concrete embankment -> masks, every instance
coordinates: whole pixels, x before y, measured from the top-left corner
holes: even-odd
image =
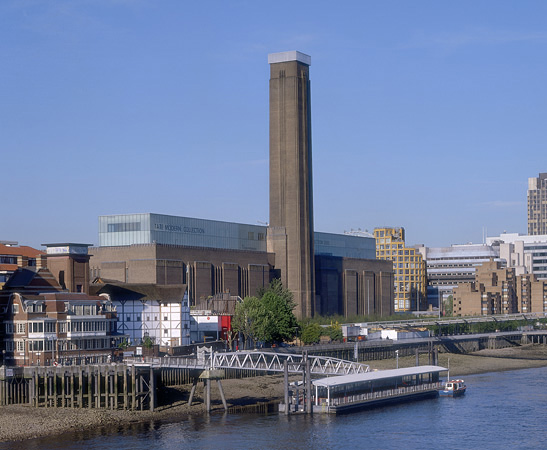
[[[126,427],[132,424],[147,422],[165,422],[186,420],[191,416],[206,414],[202,399],[203,392],[198,391],[196,400],[192,406],[186,405],[191,385],[170,388],[162,394],[172,401],[168,406],[160,406],[155,412],[145,411],[101,410],[91,409],[87,410],[54,408],[37,408],[22,406],[5,406],[0,409],[0,442],[15,440],[21,440],[75,431],[89,430],[111,432],[117,427]],[[446,367],[449,363],[451,376],[464,376],[470,374],[507,370],[512,370],[547,366],[547,345],[526,345],[522,346],[493,350],[483,350],[469,354],[439,353],[439,365]],[[282,375],[228,380],[222,381],[229,408],[233,411],[242,410],[241,406],[258,404],[282,399],[283,395]],[[381,360],[368,361],[372,369],[382,370],[395,368],[396,359]],[[213,402],[213,412],[223,413],[223,407],[218,391],[212,388]],[[415,356],[399,357],[399,367],[415,366]]]

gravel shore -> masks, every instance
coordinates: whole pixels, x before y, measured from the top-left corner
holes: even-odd
[[[189,386],[182,386],[177,389],[169,389],[167,394],[172,401],[171,405],[160,407],[155,411],[132,411],[90,410],[51,408],[35,408],[23,406],[5,406],[0,409],[0,442],[23,440],[75,431],[127,426],[135,423],[181,421],[189,417],[206,414],[202,398],[202,392],[198,389],[196,398],[192,406],[187,405]],[[497,371],[522,369],[547,366],[547,346],[539,345],[529,345],[496,350],[484,350],[466,355],[439,353],[439,365],[450,368],[450,377]],[[282,375],[233,380],[223,380],[222,384],[229,407],[254,404],[274,400],[280,400],[283,396]],[[385,370],[395,368],[396,360],[369,361],[371,369]],[[213,405],[213,412],[222,412],[222,404],[215,384],[212,389]],[[415,365],[415,357],[399,358],[399,367],[407,367]],[[423,354],[419,363],[426,364]]]

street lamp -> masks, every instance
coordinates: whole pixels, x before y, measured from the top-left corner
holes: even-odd
[[[396,367],[398,370],[399,366],[399,362],[398,364],[399,356],[399,350],[395,350],[396,360]]]

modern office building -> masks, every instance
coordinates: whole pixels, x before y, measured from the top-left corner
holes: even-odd
[[[276,267],[279,271],[283,285],[293,292],[297,317],[312,317],[315,312],[315,294],[314,245],[311,129],[311,114],[309,68],[312,60],[309,56],[296,51],[269,54],[268,59],[270,66],[270,217],[268,233],[268,251],[276,255]]]
[[[528,179],[527,203],[528,209],[528,235],[547,235],[547,173],[540,173],[538,177],[533,177]]]
[[[384,228],[375,228],[374,233],[376,244],[376,259],[391,261],[393,265],[394,275],[394,308],[396,312],[419,311],[427,308],[427,286],[426,267],[421,254],[414,248],[405,247],[405,233],[404,228],[382,227]]]
[[[500,261],[499,254],[499,249],[486,244],[456,244],[449,247],[427,247],[420,245],[415,247],[420,253],[426,263],[427,271],[427,288],[428,304],[438,307],[440,300],[442,308],[442,302],[447,300],[448,297],[453,294],[453,289],[464,283],[470,283],[475,281],[476,268],[486,262],[491,260]]]
[[[499,236],[486,238],[486,243],[491,246],[499,252],[500,259],[506,262],[507,267],[515,268],[517,275],[526,274],[533,274],[539,280],[547,280],[547,234],[539,235],[522,235],[518,233],[504,233]]]

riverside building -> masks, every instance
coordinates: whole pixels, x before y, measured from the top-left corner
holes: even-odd
[[[277,255],[268,252],[265,238],[269,227],[147,213],[99,216],[99,246],[90,249],[90,277],[130,284],[187,285],[189,306],[197,306],[201,301],[217,294],[230,293],[242,298],[256,294],[258,289],[267,286],[273,277],[278,276]],[[316,300],[317,313],[353,315],[358,314],[390,315],[393,311],[392,306],[393,269],[390,263],[376,260],[374,238],[367,236],[314,232]]]
[[[3,360],[10,365],[49,365],[66,362],[106,363],[113,354],[115,347],[126,337],[117,332],[117,316],[113,303],[104,297],[89,295],[86,281],[89,272],[87,251],[88,245],[68,243],[47,245],[47,258],[40,262],[45,263],[43,267],[30,265],[18,268],[11,276],[0,291],[0,318],[3,325],[0,329]],[[79,291],[70,291],[66,286],[82,286]]]

